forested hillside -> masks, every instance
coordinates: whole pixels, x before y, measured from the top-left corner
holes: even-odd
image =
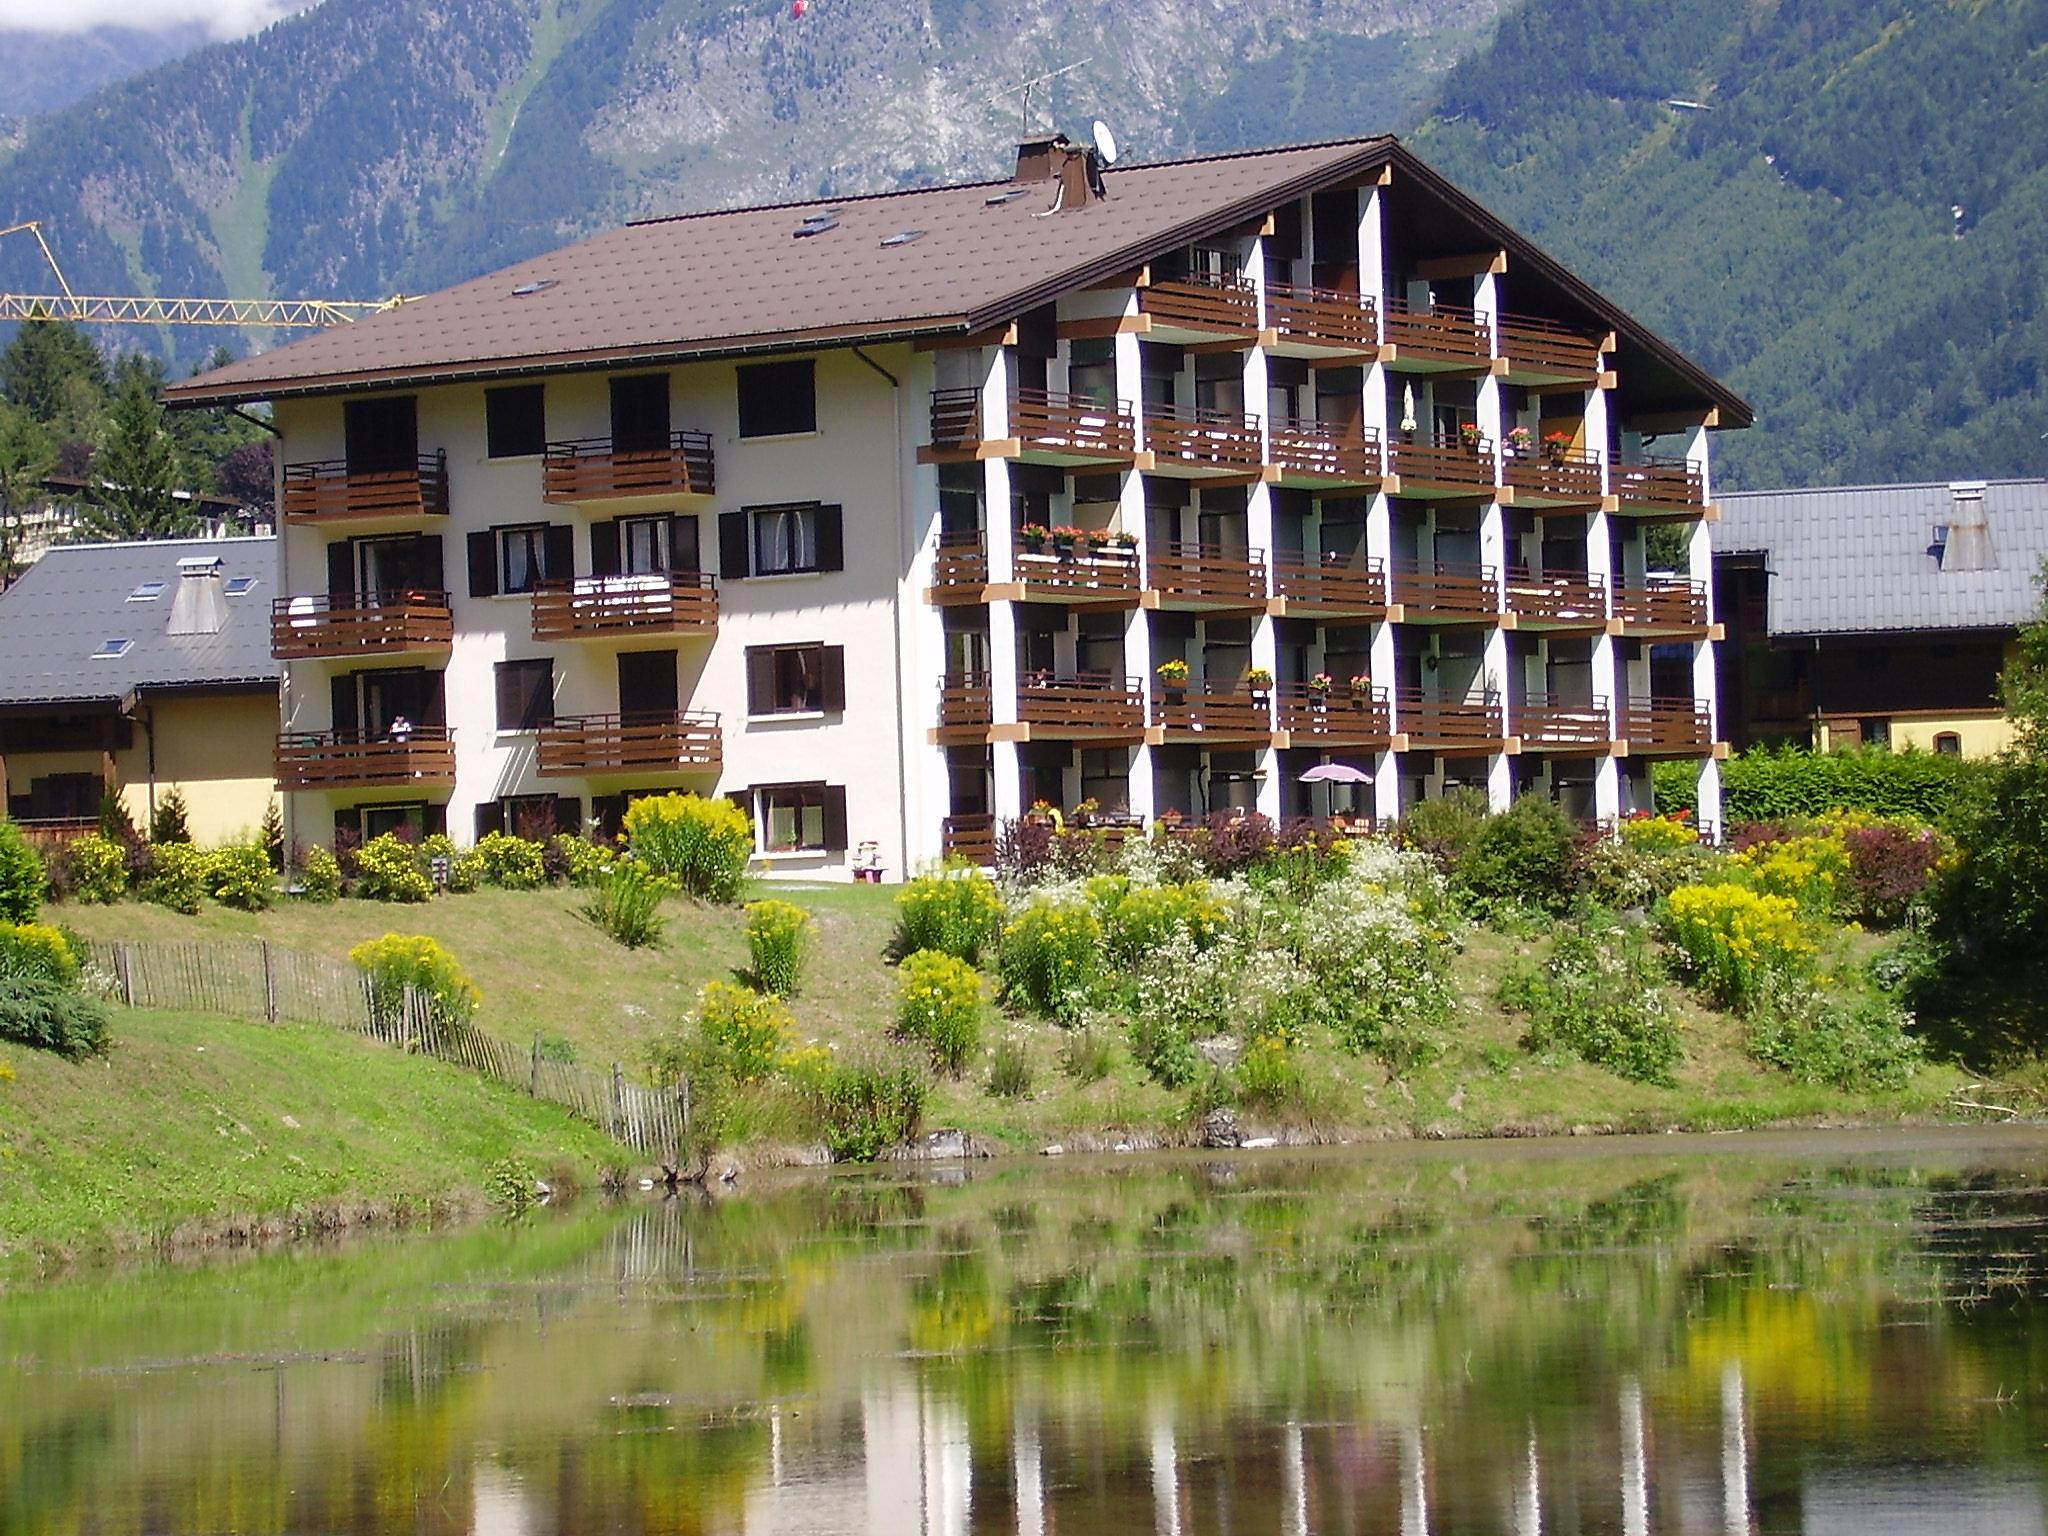
[[[1715,0],[1528,0],[1502,23],[1494,46],[1451,71],[1438,113],[1416,137],[1419,151],[1743,391],[1760,409],[1757,429],[1723,437],[1723,483],[1753,486],[2048,473],[2048,26],[2048,0],[1762,0],[1734,7]]]

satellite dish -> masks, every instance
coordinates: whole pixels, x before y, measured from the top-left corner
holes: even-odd
[[[1116,139],[1110,128],[1104,121],[1097,119],[1092,123],[1091,134],[1096,149],[1104,165],[1114,165],[1118,158],[1119,151]]]

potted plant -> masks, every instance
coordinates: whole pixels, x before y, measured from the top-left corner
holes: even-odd
[[[1063,558],[1070,558],[1081,538],[1081,530],[1069,525],[1056,525],[1050,531],[1051,543],[1056,554]]]
[[[1088,529],[1085,534],[1085,540],[1090,556],[1099,554],[1110,546],[1112,536],[1107,529]]]
[[[1076,826],[1089,826],[1100,812],[1100,804],[1098,798],[1090,797],[1082,800],[1073,808],[1072,819]]]
[[[1019,527],[1019,538],[1025,553],[1037,554],[1043,551],[1050,536],[1050,531],[1045,525],[1034,522],[1028,522]]]
[[[1318,672],[1310,677],[1306,685],[1312,708],[1318,714],[1327,712],[1329,698],[1334,686],[1334,679],[1327,672]]]
[[[1041,798],[1034,801],[1028,811],[1025,819],[1030,822],[1047,825],[1053,824],[1055,816],[1055,809],[1050,802]]]
[[[1465,422],[1460,424],[1458,434],[1460,444],[1466,451],[1476,453],[1480,445],[1481,435],[1478,425],[1474,422]]]
[[[1349,681],[1349,687],[1354,710],[1363,711],[1370,700],[1372,688],[1370,676],[1362,673],[1353,675]]]
[[[1115,547],[1126,554],[1134,553],[1138,544],[1137,535],[1133,532],[1118,530],[1112,536],[1112,541]]]
[[[1246,674],[1246,683],[1251,693],[1256,697],[1270,694],[1274,680],[1271,670],[1263,667],[1253,667]]]
[[[1562,462],[1573,447],[1573,435],[1567,432],[1556,431],[1544,435],[1543,442],[1546,454],[1551,462]]]
[[[1174,658],[1162,663],[1154,670],[1168,700],[1177,702],[1183,697],[1190,675],[1190,668],[1186,659]]]
[[[1534,437],[1528,426],[1516,425],[1506,435],[1506,447],[1511,456],[1519,457],[1527,455],[1533,447]]]

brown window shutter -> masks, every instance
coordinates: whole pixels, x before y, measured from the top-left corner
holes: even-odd
[[[774,650],[769,647],[749,647],[746,652],[747,699],[749,715],[771,714],[775,709],[774,686]]]
[[[821,658],[821,708],[827,712],[843,711],[846,706],[844,648],[839,646],[825,646],[820,648]]]
[[[435,728],[443,727],[446,723],[446,683],[445,672],[435,671],[430,674],[430,679],[426,692],[420,725]]]
[[[725,791],[723,797],[739,808],[747,817],[750,829],[754,829],[754,795],[751,788]]]
[[[619,529],[616,519],[592,522],[590,530],[591,570],[593,575],[601,577],[619,575],[622,569]]]
[[[573,527],[566,525],[549,525],[544,534],[543,556],[544,566],[543,579],[550,582],[567,582],[574,577]]]
[[[430,803],[423,808],[422,816],[424,833],[428,836],[446,836],[447,830],[448,806],[444,803]]]
[[[827,852],[844,852],[848,846],[846,792],[844,787],[827,785],[823,790],[824,845]]]
[[[816,526],[817,568],[821,571],[838,571],[844,569],[843,528],[842,508],[837,505],[822,505],[817,508]]]
[[[444,541],[441,535],[424,535],[418,539],[418,575],[420,586],[428,592],[443,593],[446,587]]]
[[[505,832],[505,811],[502,799],[479,803],[474,810],[474,839],[480,840],[486,836]]]
[[[748,515],[744,510],[721,513],[719,517],[720,566],[718,574],[726,580],[743,579],[750,575]]]
[[[470,597],[487,597],[496,595],[498,588],[496,537],[490,530],[467,534],[468,589]]]
[[[328,545],[326,554],[327,564],[327,591],[332,599],[352,599],[355,590],[354,545],[344,538]]]
[[[330,690],[332,730],[345,737],[355,734],[359,728],[357,680],[353,674],[337,674],[330,678]]]
[[[676,514],[669,517],[670,571],[695,573],[701,570],[698,518],[693,514]]]

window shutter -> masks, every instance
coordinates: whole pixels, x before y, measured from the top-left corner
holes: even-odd
[[[423,829],[426,836],[445,836],[447,831],[448,806],[444,803],[430,803],[423,808]]]
[[[419,724],[431,728],[440,728],[446,725],[446,678],[444,672],[436,671],[429,674]]]
[[[828,786],[823,789],[824,846],[827,852],[844,852],[848,846],[846,792],[844,786]]]
[[[750,575],[749,557],[748,514],[743,510],[719,514],[720,561],[719,575],[726,580],[742,579]]]
[[[591,818],[595,825],[598,836],[607,839],[615,838],[622,830],[626,802],[623,793],[591,797]]]
[[[774,712],[775,707],[774,692],[774,650],[766,647],[749,647],[746,652],[747,704],[749,715],[760,715]]]
[[[505,832],[505,811],[501,799],[478,803],[474,810],[474,839],[479,840],[491,834]]]
[[[555,825],[559,833],[572,836],[580,835],[584,829],[581,797],[557,795],[555,799]]]
[[[543,579],[552,582],[568,582],[574,575],[573,528],[568,525],[549,525],[545,532],[543,557],[544,563]]]
[[[332,728],[337,734],[352,735],[359,730],[357,683],[354,674],[339,674],[330,678]]]
[[[439,593],[445,591],[446,583],[443,538],[439,535],[420,536],[418,543],[418,570],[420,586],[427,591]]]
[[[362,828],[362,813],[360,807],[347,807],[335,809],[333,820],[334,832],[337,838],[347,836],[360,839]]]
[[[467,534],[468,591],[471,598],[495,596],[498,589],[495,535],[488,530]]]
[[[820,505],[816,512],[818,569],[822,571],[838,571],[844,568],[842,509],[839,505]]]
[[[327,590],[331,598],[338,599],[352,598],[354,594],[354,545],[345,539],[327,545]]]
[[[750,829],[754,828],[754,796],[751,788],[726,791],[723,797],[740,809],[748,818]]]
[[[670,571],[695,573],[701,570],[701,558],[699,546],[698,521],[694,514],[673,514],[669,519]]]
[[[590,531],[591,569],[593,576],[605,577],[620,575],[622,567],[618,524],[616,520],[605,520],[592,523]]]
[[[846,706],[844,648],[839,646],[821,646],[821,683],[822,709],[828,712],[843,711]]]

